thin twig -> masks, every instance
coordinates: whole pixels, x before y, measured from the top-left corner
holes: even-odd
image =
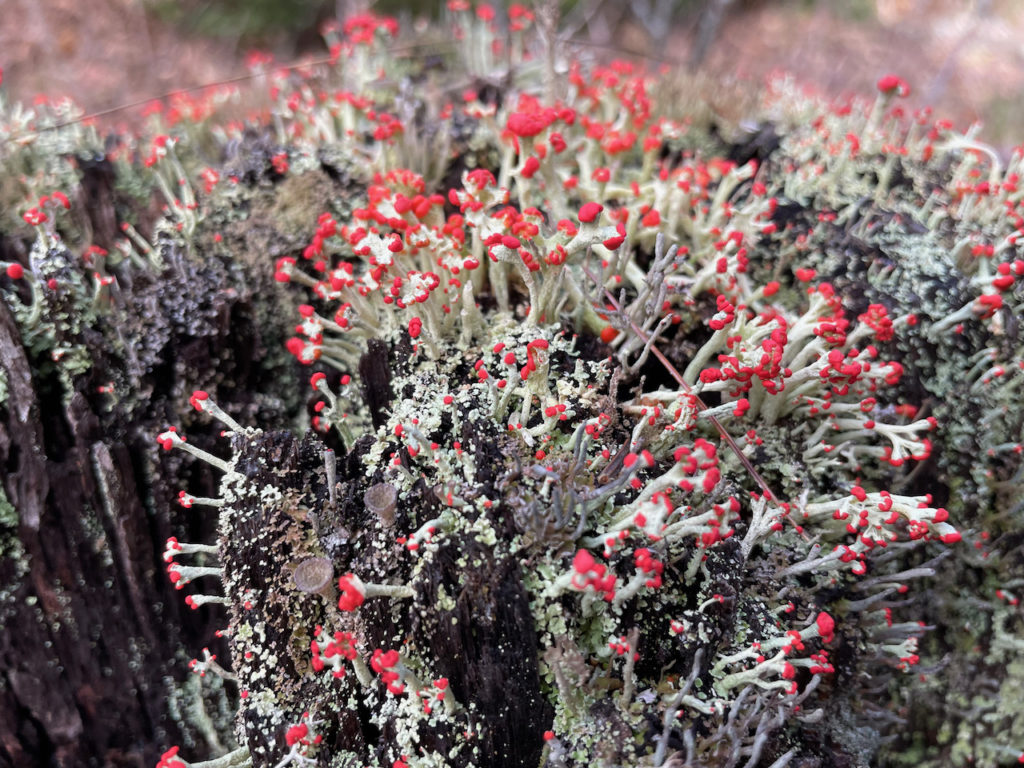
[[[778,501],[777,497],[717,417],[709,413],[706,416],[716,429],[747,471],[755,480],[769,500]],[[695,394],[675,367],[657,346],[651,345],[651,352],[681,387],[685,393],[694,397],[699,411],[707,411],[708,407],[699,396]],[[609,290],[605,288],[603,292],[613,309],[626,319],[629,326],[646,346],[648,340],[646,334],[623,310],[620,304]],[[583,272],[598,285],[602,283],[583,265]]]

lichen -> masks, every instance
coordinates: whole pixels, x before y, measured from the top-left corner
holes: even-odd
[[[466,27],[467,67],[482,67],[499,41],[516,54],[498,93],[429,94],[428,76],[389,55],[393,24],[369,15],[350,22],[338,40],[322,99],[310,82],[273,79],[274,120],[263,128],[174,131],[151,138],[145,172],[125,169],[129,186],[144,178],[168,206],[149,240],[126,228],[123,274],[137,280],[130,299],[155,311],[109,343],[130,360],[112,386],[139,407],[138,383],[157,368],[172,337],[215,337],[224,305],[194,283],[260,295],[253,322],[267,333],[266,379],[276,393],[226,412],[177,370],[173,397],[200,412],[156,439],[211,466],[221,484],[179,498],[217,530],[215,542],[167,542],[167,571],[192,606],[224,610],[227,654],[192,666],[218,675],[239,695],[232,752],[217,718],[190,717],[223,764],[449,766],[952,764],[1000,765],[1021,755],[1019,602],[1024,352],[1021,342],[1020,150],[1005,165],[994,152],[925,114],[907,117],[896,103],[906,84],[884,77],[874,100],[835,106],[810,98],[785,79],[770,85],[749,145],[739,129],[714,135],[663,95],[673,88],[631,63],[583,66],[531,37],[529,13],[515,6],[507,41],[483,18],[450,14]],[[6,292],[34,353],[64,350],[66,392],[90,371],[69,344],[100,322],[124,317],[115,301],[81,309],[88,294],[57,229],[39,224],[30,274],[46,307],[34,321],[21,287]],[[313,557],[334,567],[328,590],[298,589],[294,568]],[[384,482],[397,491],[393,516],[367,509],[366,490]],[[224,164],[200,168],[201,143],[220,139]],[[547,61],[565,80],[555,83],[527,61]],[[309,413],[288,423],[280,414],[306,399]],[[159,467],[180,474],[183,460],[163,457]],[[160,768],[184,764],[172,749]],[[232,390],[211,373],[209,389]],[[218,444],[208,420],[226,428]]]

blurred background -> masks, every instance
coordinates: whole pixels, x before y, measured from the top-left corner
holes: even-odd
[[[831,96],[873,93],[877,78],[890,72],[906,78],[913,90],[908,107],[930,106],[961,129],[978,120],[985,124],[980,137],[1005,152],[1024,141],[1024,3],[1019,0],[632,0],[547,0],[559,9],[563,34],[613,55],[644,56],[684,71],[702,71],[714,78],[741,79],[756,90],[770,72],[789,71],[809,88]],[[0,62],[6,94],[29,103],[39,94],[73,97],[87,112],[97,112],[187,88],[246,74],[245,57],[252,50],[269,51],[279,63],[325,52],[318,31],[322,22],[366,8],[397,16],[406,31],[414,28],[414,22],[437,14],[441,3],[350,0],[0,0]],[[104,119],[128,119],[129,109]]]

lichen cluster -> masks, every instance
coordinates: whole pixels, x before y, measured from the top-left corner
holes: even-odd
[[[174,746],[159,766],[241,766],[1002,765],[1020,757],[1022,529],[1021,290],[1021,151],[1008,161],[945,123],[900,107],[906,84],[886,76],[875,99],[830,105],[775,80],[746,127],[699,121],[680,72],[654,75],[631,63],[567,62],[524,8],[501,20],[451,2],[448,20],[461,38],[441,72],[394,55],[395,25],[368,15],[328,31],[332,57],[324,72],[268,68],[270,121],[223,125],[198,102],[194,117],[157,115],[160,131],[121,172],[167,203],[150,241],[128,226],[121,259],[152,279],[212,281],[251,279],[261,285],[260,319],[294,362],[270,361],[309,411],[288,424],[220,410],[216,379],[179,398],[226,428],[218,447],[193,447],[186,425],[169,426],[156,442],[209,463],[221,477],[215,495],[182,489],[181,506],[217,522],[216,541],[167,543],[167,572],[195,609],[224,610],[226,647],[191,664],[196,673],[221,676],[237,698],[232,748],[207,763],[188,763]],[[77,269],[67,245],[85,234],[39,205],[24,217],[37,230],[30,263],[9,265],[3,288],[28,343],[75,379],[89,367],[58,341],[116,317],[117,271]]]

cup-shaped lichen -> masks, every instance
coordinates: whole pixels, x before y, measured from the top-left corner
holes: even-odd
[[[366,490],[363,499],[367,510],[379,517],[384,526],[390,528],[394,523],[398,497],[397,489],[392,483],[383,482],[374,484]]]

